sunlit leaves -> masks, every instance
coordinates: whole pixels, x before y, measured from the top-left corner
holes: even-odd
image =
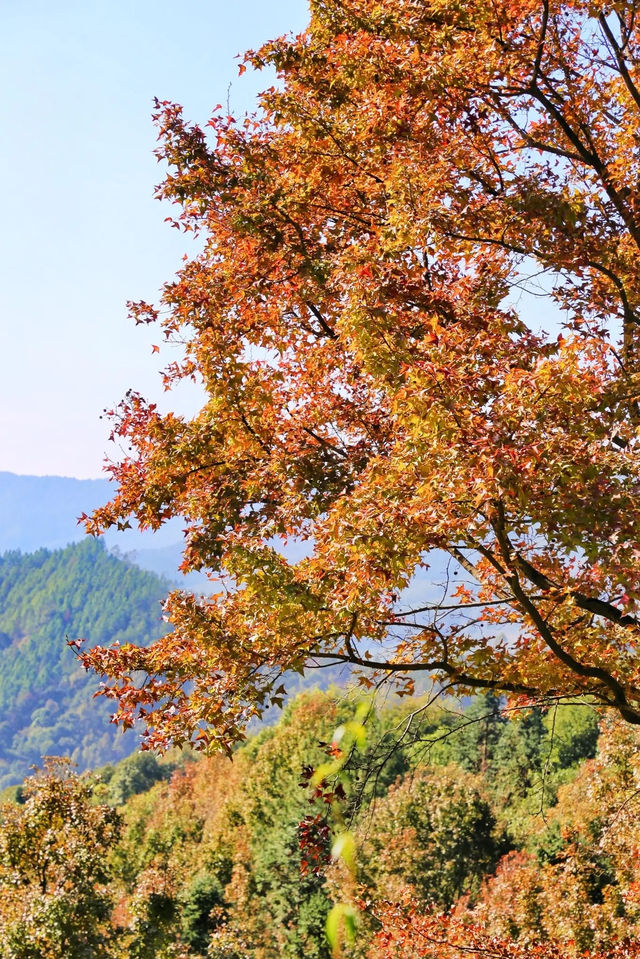
[[[188,534],[183,569],[209,569],[217,596],[207,601],[171,595],[166,610],[175,634],[148,650],[94,651],[84,661],[106,677],[124,723],[145,719],[151,747],[183,742],[231,749],[249,720],[282,699],[282,674],[335,660],[363,668],[365,686],[394,675],[402,689],[417,669],[458,690],[495,689],[529,701],[587,694],[632,722],[640,722],[637,605],[640,601],[638,433],[639,243],[637,205],[638,37],[633,11],[625,5],[603,20],[587,0],[508,0],[502,4],[360,0],[350,6],[331,0],[313,5],[310,29],[247,54],[246,65],[276,67],[282,84],[265,92],[257,116],[234,120],[218,108],[205,129],[187,124],[178,105],[158,103],[159,155],[170,167],[158,195],[176,204],[173,226],[200,234],[202,249],[163,290],[159,307],[132,304],[135,322],[156,322],[186,357],[165,370],[165,386],[194,376],[206,390],[206,403],[192,419],[163,414],[132,392],[114,412],[114,435],[129,451],[110,469],[119,486],[113,501],[87,521],[91,532],[132,519],[151,529],[180,514]],[[528,321],[531,303],[555,304],[561,329],[550,330],[546,314]],[[416,582],[424,584],[414,617],[402,598]]]

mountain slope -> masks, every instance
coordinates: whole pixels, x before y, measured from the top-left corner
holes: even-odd
[[[31,763],[39,763],[43,754],[70,755],[83,769],[127,756],[137,745],[137,736],[131,733],[124,735],[109,724],[110,703],[93,697],[100,680],[81,669],[65,639],[86,638],[89,645],[132,642],[146,645],[166,628],[161,620],[161,601],[167,593],[167,582],[109,553],[101,542],[86,538],[81,542],[53,552],[43,549],[28,555],[13,551],[0,556],[0,787],[21,780]]]
[[[77,479],[68,477],[19,475],[0,471],[0,553],[7,550],[19,550],[29,552],[42,548],[57,549],[85,538],[84,529],[78,523],[78,517],[105,503],[113,493],[113,486],[106,479]],[[210,584],[205,575],[192,573],[185,577],[179,573],[178,567],[182,557],[182,521],[175,517],[156,532],[133,529],[122,531],[110,530],[102,537],[108,547],[116,549],[142,568],[168,577],[182,588],[204,591],[208,591]]]

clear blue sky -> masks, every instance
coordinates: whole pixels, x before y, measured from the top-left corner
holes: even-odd
[[[186,241],[162,222],[168,211],[152,198],[154,185],[163,178],[154,156],[155,134],[150,118],[153,96],[182,103],[188,118],[204,124],[217,103],[226,101],[229,82],[231,109],[236,113],[251,107],[257,91],[272,81],[265,74],[237,76],[236,54],[282,33],[304,29],[308,16],[306,0],[181,0],[29,0],[2,0],[0,7],[0,121],[3,139],[0,154],[1,275],[0,290],[0,471],[85,477],[99,477],[106,448],[106,425],[98,419],[103,408],[115,404],[130,386],[155,399],[162,396],[157,370],[160,365],[150,346],[158,337],[126,320],[126,299],[152,299],[179,264]],[[186,395],[174,400],[187,406],[194,398]]]

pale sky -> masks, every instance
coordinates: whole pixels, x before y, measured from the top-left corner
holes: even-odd
[[[84,478],[101,476],[108,428],[98,417],[131,387],[154,399],[162,397],[158,356],[150,352],[159,335],[128,322],[124,303],[129,299],[154,300],[162,283],[170,279],[188,245],[186,240],[162,221],[169,211],[153,199],[153,188],[163,177],[154,156],[155,132],[150,119],[153,96],[183,103],[186,118],[204,125],[217,103],[226,103],[229,83],[230,104],[234,115],[252,107],[256,92],[273,81],[264,74],[237,76],[236,54],[282,33],[304,29],[308,15],[306,0],[182,0],[178,3],[161,0],[0,0],[0,213],[3,225],[0,241],[0,470],[40,475],[53,474]],[[185,396],[172,401],[188,405],[194,398]]]

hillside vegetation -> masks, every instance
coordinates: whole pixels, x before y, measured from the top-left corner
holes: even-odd
[[[98,677],[85,673],[65,640],[85,637],[88,645],[133,642],[146,645],[164,631],[160,604],[167,591],[167,582],[109,553],[101,542],[88,539],[55,552],[43,549],[29,555],[11,551],[0,556],[0,787],[20,781],[33,763],[39,764],[45,754],[68,755],[83,769],[120,759],[136,748],[136,736],[123,733],[109,724],[109,703],[92,697],[98,686]]]
[[[94,942],[94,954],[125,959],[330,959],[324,923],[333,903],[357,903],[356,939],[343,942],[341,956],[362,959],[446,959],[461,954],[498,959],[572,959],[578,955],[637,957],[640,906],[634,866],[640,854],[640,837],[634,807],[640,779],[639,732],[608,719],[600,728],[589,704],[501,712],[502,703],[490,696],[476,698],[466,709],[429,707],[417,699],[368,717],[365,743],[344,770],[339,824],[334,803],[326,803],[309,789],[309,769],[325,761],[334,730],[353,716],[353,704],[341,693],[304,692],[286,708],[278,724],[261,731],[229,758],[175,754],[159,762],[152,754],[136,754],[82,782],[58,762],[30,781],[15,802],[1,806],[0,847],[13,850],[11,864],[0,866],[0,958],[80,956]],[[332,833],[348,825],[355,842],[353,873],[330,857]],[[75,824],[43,839],[40,813],[45,808]],[[83,842],[93,857],[99,845],[101,868],[92,876],[83,871]],[[421,711],[402,742],[397,737],[416,708]],[[78,881],[85,908],[80,918],[72,889]],[[77,951],[64,953],[64,935]],[[434,940],[445,928],[451,938]]]

